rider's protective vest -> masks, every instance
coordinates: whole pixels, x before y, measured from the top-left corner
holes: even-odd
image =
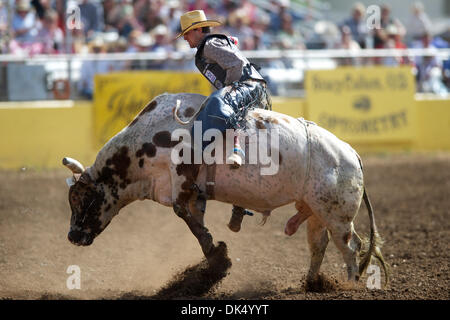
[[[232,38],[221,34],[213,34],[205,37],[198,47],[195,57],[195,63],[200,72],[218,89],[220,89],[227,85],[225,81],[228,72],[225,70],[216,62],[211,63],[207,61],[203,54],[203,50],[205,45],[208,40],[214,37],[226,40],[232,51],[236,54],[236,58],[242,60],[244,66],[239,81],[244,81],[250,79],[265,81],[258,71],[256,69],[240,52]]]

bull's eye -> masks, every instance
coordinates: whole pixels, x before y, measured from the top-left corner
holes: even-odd
[[[79,196],[74,194],[71,198],[71,203],[74,205],[78,206],[80,204],[80,200]]]

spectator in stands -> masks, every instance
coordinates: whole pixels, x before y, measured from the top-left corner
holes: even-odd
[[[80,79],[78,83],[78,90],[82,96],[88,99],[92,99],[94,92],[94,78],[96,74],[100,74],[110,72],[114,69],[114,63],[110,61],[104,60],[85,60],[82,64],[80,74]],[[103,38],[97,37],[92,40],[89,44],[90,52],[94,54],[104,53],[106,52],[106,48]]]
[[[249,20],[249,24],[252,24],[257,18],[257,6],[250,1],[248,0],[241,0],[240,7],[241,10],[245,13]]]
[[[165,24],[164,16],[163,16],[161,11],[162,7],[157,1],[150,1],[147,3],[146,10],[147,10],[143,19],[141,22],[145,31],[148,32],[153,29],[157,26],[161,24]]]
[[[404,35],[399,29],[396,25],[389,25],[386,29],[386,30],[388,37],[388,43],[386,47],[388,48],[401,49],[407,49],[407,47],[403,39]],[[396,63],[393,65],[400,65],[409,64],[411,63],[411,59],[407,56],[400,56],[398,57],[392,57],[393,60],[394,58]]]
[[[403,36],[406,34],[406,30],[402,23],[396,18],[391,18],[391,9],[389,5],[383,4],[381,7],[380,28],[374,28],[374,48],[379,49],[385,48],[388,38],[386,31],[387,26],[392,25],[396,26],[399,33]]]
[[[71,53],[81,54],[84,53],[88,53],[89,49],[86,44],[86,38],[82,29],[78,29],[76,28],[71,31],[72,35],[72,44]]]
[[[423,92],[432,92],[437,94],[441,94],[445,95],[448,91],[445,86],[442,80],[442,63],[441,59],[435,56],[430,54],[425,54],[427,55],[417,57],[415,62],[417,70],[417,85],[418,91]],[[433,38],[432,33],[426,33],[422,36],[422,40],[420,46],[424,49],[435,49],[434,45],[432,44]]]
[[[280,49],[301,49],[301,50],[305,49],[303,38],[300,32],[294,29],[292,20],[292,16],[286,12],[281,16],[281,29],[277,37],[278,43]]]
[[[3,0],[0,0],[0,53],[5,53],[7,50],[7,45],[6,41],[8,29],[8,10],[3,4]]]
[[[123,37],[119,37],[117,40],[111,43],[110,44],[107,50],[110,53],[125,53],[127,49],[128,46],[127,39]],[[127,60],[117,60],[111,62],[112,66],[112,71],[120,71],[129,70],[131,65],[131,62]]]
[[[63,30],[64,34],[66,31],[66,7],[69,3],[69,1],[63,0],[54,0],[54,7],[58,14],[58,25],[61,30]]]
[[[116,10],[118,5],[116,0],[104,0],[102,4],[103,10],[104,30],[106,31],[115,30],[115,25],[114,27],[115,21],[110,17],[114,14],[111,13]]]
[[[215,11],[217,15],[223,17],[227,17],[234,11],[239,8],[239,5],[240,1],[238,0],[223,0],[219,2],[217,2],[217,7],[216,5]]]
[[[91,0],[81,0],[81,2],[79,5],[81,17],[82,24],[85,36],[89,39],[93,37],[95,33],[102,32],[104,28],[103,7],[98,3]]]
[[[38,20],[29,0],[17,0],[16,5],[15,12],[12,19],[12,26],[13,38],[9,44],[9,49],[10,53],[22,55],[33,55],[39,53],[42,49],[42,45],[37,42],[38,24]]]
[[[36,39],[38,43],[42,44],[42,53],[47,54],[51,54],[60,53],[64,51],[64,35],[62,30],[58,26],[58,16],[57,12],[52,9],[49,9],[45,11],[41,26],[38,32],[37,39]]]
[[[134,10],[130,0],[122,0],[122,2],[114,7],[114,9],[109,13],[108,20],[115,29],[116,29],[120,36],[127,37],[130,32],[135,29],[141,30],[141,28],[134,14]]]
[[[253,30],[249,26],[249,20],[246,14],[243,10],[239,8],[232,12],[228,18],[228,22],[225,28],[225,33],[233,37],[238,39],[239,47],[242,50],[248,50],[252,48],[253,34]]]
[[[408,34],[408,42],[409,46],[414,46],[413,42],[422,42],[422,36],[427,33],[430,33],[432,25],[430,20],[427,15],[421,2],[417,2],[413,4],[411,10],[412,14],[409,19],[407,26]]]
[[[347,26],[350,30],[352,35],[352,39],[358,43],[360,48],[366,48],[366,40],[368,33],[366,22],[364,19],[365,13],[365,8],[363,4],[357,1],[353,6],[351,14],[351,17],[347,19],[342,23],[340,27],[341,31],[343,30],[343,26]]]
[[[273,43],[272,35],[269,31],[270,21],[270,16],[264,11],[260,10],[258,14],[258,19],[256,19],[250,24],[250,28],[253,30],[254,46],[253,50],[267,50],[272,47],[272,41]]]
[[[132,30],[134,31],[130,32],[127,39],[128,39],[127,47],[125,51],[125,52],[130,53],[135,53],[139,51],[139,47],[137,42],[139,37],[142,33],[140,30]]]
[[[154,40],[153,44],[148,51],[153,52],[168,53],[173,51],[173,47],[169,44],[169,30],[166,26],[161,24],[154,28],[150,33]]]
[[[32,43],[36,40],[37,28],[37,21],[35,12],[32,9],[29,0],[18,0],[16,4],[16,10],[12,20],[12,28],[14,33],[14,37],[17,42],[21,44],[28,44]]]
[[[341,38],[340,42],[336,45],[335,49],[343,49],[347,50],[352,53],[356,53],[361,50],[359,43],[353,39],[353,35],[351,30],[349,26],[344,25],[340,28],[341,34]],[[338,58],[338,65],[360,65],[362,60],[358,57],[352,58],[346,57],[344,58]]]
[[[46,12],[52,9],[51,4],[51,0],[32,0],[31,3],[32,4],[39,19],[39,20],[43,20]]]
[[[209,3],[207,0],[194,0],[189,4],[187,9],[188,11],[197,10],[203,10],[207,16],[211,17],[215,17],[216,15],[216,13],[214,9]]]
[[[169,0],[168,4],[168,8],[169,10],[167,16],[167,25],[169,29],[169,34],[173,35],[178,33],[182,30],[180,30],[179,20],[182,14],[182,10],[180,8],[180,1],[178,0]]]
[[[387,36],[383,47],[387,49],[407,49],[406,45],[402,42],[402,36],[400,32],[395,24],[392,24],[387,26],[385,31]],[[402,64],[406,64],[409,61],[407,57],[397,56],[390,56],[388,57],[384,57],[383,61],[383,65],[392,66],[397,66]]]
[[[140,33],[136,40],[137,49],[138,51],[136,52],[149,52],[150,49],[154,42],[154,40],[150,34],[146,32],[141,32],[143,33]],[[153,61],[143,60],[133,60],[131,65],[131,69],[136,70],[146,70],[150,68],[149,66],[152,62]]]
[[[159,25],[153,29],[150,33],[154,40],[154,43],[150,47],[148,51],[167,55],[165,60],[159,60],[155,61],[148,64],[148,68],[156,70],[163,70],[168,69],[174,64],[169,58],[171,54],[174,50],[174,46],[172,44],[172,38],[169,38],[169,29],[164,25]]]
[[[281,29],[282,27],[282,23],[281,18],[285,13],[290,14],[289,10],[288,10],[290,6],[290,0],[271,0],[272,10],[271,8],[270,19],[270,25],[269,29],[273,34],[277,34]]]

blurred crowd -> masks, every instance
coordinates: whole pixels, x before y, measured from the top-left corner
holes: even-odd
[[[346,49],[353,52],[366,48],[384,49],[389,48],[449,48],[450,31],[437,35],[432,33],[432,24],[422,3],[418,2],[411,7],[409,20],[401,22],[392,12],[388,4],[381,5],[381,21],[374,21],[373,27],[367,23],[367,9],[362,3],[356,3],[350,8],[348,18],[341,21],[332,21],[317,18],[309,1],[304,2],[302,10],[294,7],[289,0],[269,0],[265,1],[235,0],[210,1],[205,0],[0,0],[0,49],[2,53],[20,54],[24,55],[99,52],[121,52],[125,53],[148,52],[170,53],[175,51],[182,52],[191,50],[182,38],[175,40],[176,35],[180,32],[179,17],[186,11],[198,9],[204,10],[208,18],[222,21],[222,27],[214,28],[214,32],[228,34],[238,38],[240,50],[298,49]],[[338,63],[342,65],[374,64],[393,65],[410,64],[416,66],[418,82],[421,87],[437,68],[442,72],[442,84],[450,78],[447,62],[441,61],[436,57],[382,57],[370,59],[353,58],[339,58]],[[160,63],[141,65],[137,62],[129,63],[105,63],[102,69],[135,68],[164,68],[168,66]],[[428,88],[419,88],[424,92]]]

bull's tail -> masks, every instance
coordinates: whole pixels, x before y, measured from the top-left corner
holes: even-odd
[[[385,261],[381,252],[382,240],[378,233],[375,221],[373,210],[370,201],[366,192],[364,187],[363,199],[367,207],[368,212],[370,221],[370,236],[369,240],[363,238],[363,247],[367,247],[367,241],[368,243],[368,250],[361,250],[360,255],[359,274],[362,276],[364,272],[365,272],[371,261],[372,256],[376,258],[380,263],[384,271],[385,277],[385,287],[389,282],[389,278],[390,274],[389,265]]]

